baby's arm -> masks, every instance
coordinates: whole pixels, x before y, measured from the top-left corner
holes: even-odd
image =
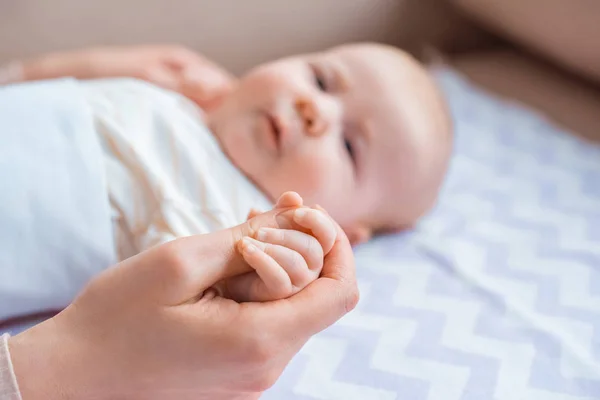
[[[304,207],[300,203],[299,207],[281,215],[285,220],[280,225],[288,225],[289,229],[260,227],[251,237],[247,236],[238,242],[238,250],[246,262],[254,271],[227,281],[227,296],[238,301],[268,301],[286,298],[296,293],[318,278],[322,269],[324,258],[332,248],[337,235],[336,227],[330,217],[320,210]]]
[[[206,107],[229,91],[236,80],[226,70],[193,51],[182,46],[169,46],[150,45],[146,46],[134,46],[91,48],[87,49],[49,54],[40,57],[13,63],[0,69],[0,84],[52,79],[64,77],[72,77],[78,79],[88,79],[118,77],[130,77],[148,81],[164,88],[178,92],[194,100],[201,106]]]

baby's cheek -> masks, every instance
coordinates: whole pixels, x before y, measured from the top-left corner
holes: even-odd
[[[305,204],[312,206],[317,204],[323,207],[338,223],[343,224],[351,223],[361,211],[363,207],[365,193],[356,190],[356,184],[354,180],[354,175],[348,173],[345,168],[339,168],[337,164],[323,162],[314,162],[311,166],[307,166],[305,173],[300,179],[305,181],[310,194],[301,194],[305,200]]]
[[[269,65],[257,69],[250,74],[243,78],[241,82],[242,88],[245,94],[254,100],[258,96],[264,99],[273,101],[277,100],[272,96],[275,96],[287,87],[290,86],[290,73],[289,68],[275,68]]]
[[[306,202],[316,203],[326,201],[336,189],[336,186],[340,183],[336,179],[335,167],[329,161],[313,157],[306,160],[293,171],[295,184],[299,188],[296,189],[305,193],[299,193],[305,198]]]

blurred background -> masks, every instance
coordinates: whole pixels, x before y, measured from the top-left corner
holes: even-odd
[[[233,0],[115,0],[93,1],[67,0],[2,0],[0,8],[0,63],[54,51],[102,45],[178,43],[194,49],[238,74],[259,63],[286,55],[317,50],[344,43],[359,41],[376,41],[400,46],[421,59],[433,48],[446,56],[448,62],[476,83],[497,93],[531,105],[577,134],[596,140],[600,138],[600,97],[598,90],[600,77],[600,2],[585,0],[503,0],[308,0],[296,1],[262,0],[245,1]]]
[[[176,2],[160,0],[108,0],[100,1],[56,0],[51,2],[40,0],[3,0],[0,15],[0,62],[46,52],[96,45],[154,43],[179,43],[195,49],[238,73],[253,65],[284,55],[314,50],[346,42],[372,40],[398,45],[417,53],[427,44],[448,51],[464,51],[488,45],[493,41],[492,37],[462,15],[449,2],[442,0],[313,0],[291,1],[265,0],[242,1],[236,0],[180,0]]]
[[[598,266],[600,262],[600,147],[585,140],[600,141],[600,0],[277,0],[0,0],[0,64],[50,52],[104,45],[179,44],[195,50],[239,75],[252,66],[287,55],[316,51],[347,42],[375,41],[399,46],[424,61],[442,59],[453,71],[442,80],[456,123],[456,153],[447,188],[437,211],[418,233],[424,241],[409,242],[401,235],[378,239],[357,255],[362,307],[358,316],[322,335],[297,358],[267,399],[307,399],[307,393],[317,393],[319,398],[402,399],[581,399],[600,398],[600,278]]]

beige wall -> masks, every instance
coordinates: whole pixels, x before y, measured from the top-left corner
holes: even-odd
[[[542,55],[552,62],[594,81],[600,85],[600,0],[453,0],[451,2],[471,17],[479,21],[491,30],[513,42],[518,43],[538,55]]]
[[[472,27],[457,16],[443,0],[175,0],[3,0],[0,4],[0,61],[57,50],[100,44],[118,44],[160,42],[178,42],[195,48],[238,72],[261,61],[287,54],[317,49],[348,41],[375,40],[417,48],[424,42],[449,44],[478,42]]]

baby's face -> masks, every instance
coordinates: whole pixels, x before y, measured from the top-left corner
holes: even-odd
[[[336,48],[326,52],[292,57],[257,67],[241,79],[237,87],[209,117],[211,127],[230,159],[273,200],[288,189],[298,192],[308,205],[318,204],[326,208],[355,241],[365,240],[374,228],[393,227],[408,227],[431,206],[434,201],[446,167],[450,147],[449,124],[443,103],[429,75],[409,57],[383,46],[363,44]]]

